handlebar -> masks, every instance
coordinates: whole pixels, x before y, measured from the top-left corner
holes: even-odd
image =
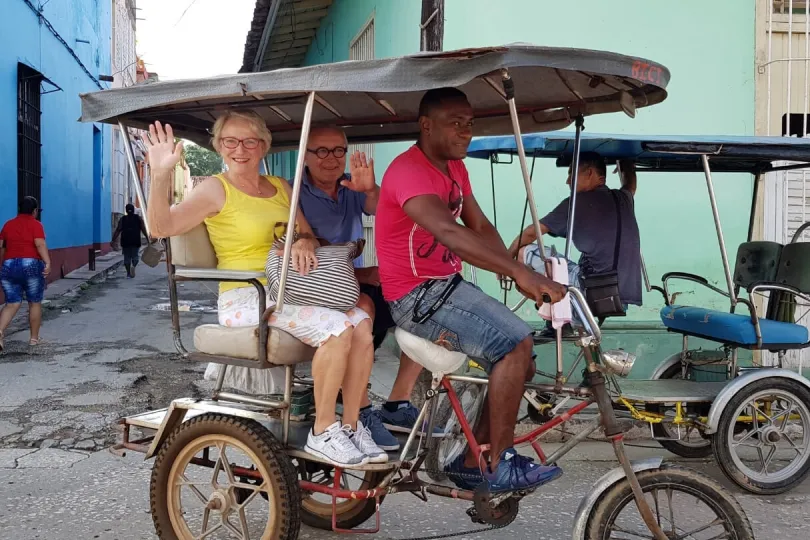
[[[568,285],[562,285],[570,295],[572,306],[576,311],[586,330],[597,342],[601,342],[601,330],[593,315],[591,310],[586,301],[584,296],[580,290],[575,287]],[[543,294],[542,298],[544,303],[551,303],[551,297],[547,294]]]
[[[592,335],[597,342],[601,342],[602,335],[600,326],[596,321],[592,312],[582,292],[578,289],[568,285],[566,288],[571,295],[573,301],[572,304],[577,311],[580,319],[585,326],[586,331]]]
[[[601,341],[601,330],[594,317],[590,308],[587,303],[583,294],[579,289],[569,285],[563,285],[567,293],[571,293],[572,305],[576,310],[580,320],[585,326],[586,331],[598,342]],[[524,296],[517,305],[509,309],[515,313],[528,299]],[[550,304],[552,300],[549,294],[544,293],[542,296],[542,302]]]

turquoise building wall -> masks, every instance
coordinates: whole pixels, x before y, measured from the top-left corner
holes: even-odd
[[[445,0],[444,50],[523,42],[547,46],[599,49],[652,59],[668,67],[672,76],[667,100],[656,106],[639,110],[634,120],[619,113],[586,118],[585,125],[589,133],[754,135],[755,0],[685,0],[675,3],[644,0],[555,2],[532,0],[503,0],[495,5],[485,0]],[[652,281],[659,284],[662,273],[675,270],[697,273],[724,288],[723,271],[704,177],[696,174],[648,174],[639,176],[636,206],[644,257]],[[373,15],[375,26],[375,55],[379,58],[418,52],[421,2],[414,0],[335,0],[307,54],[305,65],[348,60],[350,42]],[[658,292],[645,294],[643,307],[632,307],[624,320],[606,323],[605,347],[622,347],[640,355],[633,377],[645,377],[661,359],[680,350],[681,337],[664,332],[657,314],[663,302]],[[727,244],[733,258],[736,246],[746,238],[753,180],[747,175],[714,175],[718,205]],[[525,199],[518,163],[495,166],[498,227],[507,244],[518,233]],[[537,160],[534,177],[536,203],[541,216],[566,196],[565,171],[555,167],[552,160]],[[477,201],[492,220],[493,216],[489,162],[467,159]],[[727,309],[727,301],[715,294],[683,282],[678,284],[683,302]],[[378,182],[391,160],[408,144],[375,144],[375,165]],[[478,270],[477,281],[489,294],[501,297],[500,287],[492,274]],[[535,323],[540,320],[526,304],[520,316]],[[553,346],[543,350],[542,359],[553,362]],[[618,185],[618,179],[609,172],[609,185]],[[572,346],[565,354],[569,363],[575,353]],[[285,163],[295,166],[291,155]],[[563,242],[548,240],[562,248]],[[510,296],[510,306],[518,297]]]

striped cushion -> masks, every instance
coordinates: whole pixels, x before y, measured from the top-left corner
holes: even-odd
[[[362,253],[365,241],[361,239],[353,242],[318,247],[315,252],[318,260],[318,268],[303,276],[290,267],[287,276],[284,300],[286,304],[301,306],[318,306],[342,312],[348,311],[356,306],[360,291],[354,268],[353,261]],[[268,255],[265,270],[270,291],[269,295],[273,303],[277,301],[283,256],[276,253],[283,250],[286,235],[275,241]]]

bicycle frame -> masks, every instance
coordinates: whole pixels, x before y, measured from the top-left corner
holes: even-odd
[[[529,442],[541,463],[554,463],[573,447],[565,447],[564,452],[555,452],[550,458],[546,456],[537,440],[542,435],[570,419],[595,402],[593,397],[576,405],[567,411],[555,417],[523,436],[514,439],[514,444],[519,445]],[[477,441],[465,414],[457,394],[452,386],[452,381],[458,379],[451,376],[442,380],[441,385],[447,393],[448,398],[469,446],[475,455],[479,456],[488,449],[488,445],[480,445]],[[590,430],[583,430],[583,439],[598,428],[598,423]],[[486,384],[489,382],[481,379],[477,384]],[[474,378],[463,378],[468,383]]]
[[[619,426],[606,389],[605,380],[593,357],[593,353],[598,353],[598,346],[590,346],[587,352],[589,370],[586,377],[591,387],[564,387],[558,393],[586,399],[525,435],[514,438],[513,445],[529,443],[542,464],[554,464],[580,442],[589,436],[601,426],[612,443],[618,460],[624,469],[634,491],[638,490],[636,504],[644,520],[654,534],[658,533],[654,516],[646,505],[637,501],[643,496],[623,447],[624,432]],[[420,492],[469,501],[473,500],[474,492],[425,482],[416,477],[426,453],[419,448],[414,459],[410,462],[406,458],[416,438],[417,430],[412,430],[402,450],[400,467],[391,471],[377,487],[366,490],[341,489],[340,482],[342,471],[338,469],[332,486],[303,481],[299,482],[301,489],[331,496],[333,508],[339,499],[376,499],[378,506],[380,497],[400,492]],[[486,385],[489,381],[483,378],[449,375],[434,383],[416,421],[415,426],[424,425],[425,417],[429,413],[427,433],[432,432],[432,414],[436,405],[435,399],[442,392],[446,393],[467,442],[475,455],[480,456],[489,449],[489,445],[479,443],[476,439],[472,427],[466,417],[458,395],[451,384],[455,381]],[[552,454],[547,456],[537,441],[539,437],[577,415],[593,403],[598,404],[601,418],[594,421]],[[554,391],[554,385],[527,383],[524,387],[541,391]],[[398,471],[407,469],[411,473],[400,482],[389,485]],[[354,532],[377,532],[379,528],[379,518],[375,529]],[[436,444],[431,436],[429,444]]]

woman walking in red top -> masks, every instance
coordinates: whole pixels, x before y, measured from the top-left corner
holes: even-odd
[[[0,280],[6,303],[0,314],[0,351],[4,350],[3,333],[20,308],[24,295],[29,305],[30,345],[37,345],[39,341],[39,332],[41,321],[41,304],[45,289],[45,278],[50,272],[50,259],[45,239],[44,229],[36,218],[38,210],[38,200],[29,196],[24,198],[20,204],[19,215],[5,223],[0,233],[0,260],[3,264],[0,268]]]

